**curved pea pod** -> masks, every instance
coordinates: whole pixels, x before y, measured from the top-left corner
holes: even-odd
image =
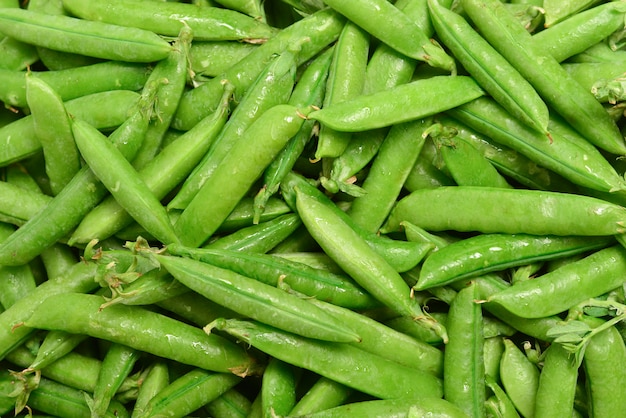
[[[598,150],[578,134],[564,134],[560,127],[564,124],[553,116],[550,121],[549,129],[552,141],[546,140],[544,135],[521,124],[500,106],[488,98],[481,98],[447,111],[451,116],[473,129],[491,138],[496,142],[511,148],[531,159],[539,165],[553,171],[575,184],[603,191],[611,191],[624,189],[624,181]]]
[[[79,120],[73,120],[72,127],[75,141],[81,154],[86,161],[89,167],[125,210],[139,223],[156,238],[165,243],[177,242],[178,240],[165,209],[131,164],[117,148],[102,134],[86,122]]]
[[[223,268],[234,271],[245,276],[250,277],[275,287],[281,281],[294,290],[317,299],[352,309],[364,308],[378,305],[377,301],[347,277],[318,268],[311,267],[301,262],[293,261],[274,255],[250,253],[230,250],[212,249],[197,249],[189,248],[178,245],[168,245],[167,250],[170,254],[191,258]]]
[[[626,153],[626,143],[619,131],[617,124],[613,121],[604,108],[593,96],[576,82],[545,49],[533,41],[532,37],[504,7],[501,2],[494,0],[463,0],[461,5],[486,40],[516,68],[521,75],[530,82],[547,104],[565,119],[590,142],[607,152],[622,155]]]
[[[488,417],[511,418],[521,418],[510,398],[502,388],[491,376],[486,376],[486,384],[494,394],[486,402],[486,412]]]
[[[309,414],[342,405],[354,391],[353,389],[335,381],[322,376],[318,378],[302,397],[298,401],[294,407],[290,412],[290,415],[295,416]]]
[[[313,413],[302,415],[296,415],[293,417],[308,418],[339,418],[349,416],[389,417],[406,418],[424,416],[432,417],[463,418],[468,417],[465,413],[450,402],[443,399],[432,398],[420,399],[402,398],[404,399],[358,401]]]
[[[359,341],[360,337],[351,328],[320,309],[297,297],[282,290],[231,271],[195,260],[181,257],[158,255],[154,255],[157,261],[177,279],[188,287],[220,305],[246,316],[285,330],[308,337],[340,342]]]
[[[534,411],[536,400],[536,396],[540,373],[536,365],[532,363],[520,349],[509,339],[504,339],[505,348],[501,359],[500,368],[500,375],[503,387],[512,402],[523,417],[530,418],[534,417]]]
[[[573,0],[566,2],[562,2],[558,0],[545,0],[543,5],[545,12],[545,26],[550,27],[582,12],[591,7],[598,2],[594,0]]]
[[[463,231],[479,231],[485,233],[499,232],[513,234],[522,233],[538,235],[567,235],[598,236],[619,234],[625,231],[626,208],[592,197],[564,193],[521,189],[508,189],[472,186],[459,186],[417,190],[400,200],[395,206],[381,232],[386,233],[399,230],[400,222],[408,221],[427,230],[436,231],[450,230]],[[483,205],[475,202],[489,202]]]
[[[299,370],[293,366],[275,358],[270,358],[266,367],[263,373],[261,385],[261,404],[263,412],[263,416],[267,417],[278,416],[285,416],[291,411],[296,402],[296,385]]]
[[[296,188],[296,203],[298,212],[308,231],[330,257],[361,286],[386,306],[400,314],[414,318],[425,326],[436,330],[445,339],[445,328],[428,316],[423,313],[418,303],[412,298],[407,285],[399,274],[383,258],[370,248],[366,241],[328,207],[314,198]]]
[[[602,41],[618,30],[624,28],[624,17],[626,13],[626,6],[620,2],[609,2],[578,13],[565,20],[540,31],[533,35],[533,41],[545,48],[557,61],[561,62],[573,56]]]
[[[546,418],[560,416],[572,416],[577,382],[578,378],[578,368],[571,355],[563,346],[557,343],[553,343],[546,349],[539,380],[536,399],[534,416],[537,418]]]
[[[306,369],[360,391],[382,399],[390,399],[407,397],[424,398],[442,398],[442,385],[440,379],[428,373],[415,370],[367,352],[349,344],[334,343],[305,338],[256,322],[230,319],[218,319],[204,328],[208,332],[214,328],[228,333],[262,351],[287,363]]]
[[[25,322],[28,327],[42,329],[56,329],[78,334],[83,334],[128,346],[137,350],[208,370],[244,375],[255,370],[255,361],[240,347],[217,335],[208,336],[199,329],[195,327],[161,314],[138,307],[121,305],[113,305],[101,311],[100,307],[104,298],[95,295],[72,293],[66,293],[48,297],[36,308]],[[124,318],[124,327],[119,327],[119,318]],[[163,335],[171,336],[164,342]]]
[[[196,368],[186,373],[161,390],[148,402],[143,410],[135,416],[139,418],[174,416],[178,417],[185,416],[202,407],[239,383],[241,378],[232,374],[211,372],[200,368]]]
[[[131,62],[148,62],[159,61],[167,56],[171,48],[168,42],[152,32],[136,28],[125,27],[101,22],[91,21],[60,15],[51,15],[20,9],[0,9],[0,20],[3,33],[15,39],[34,45],[62,51],[111,60],[115,60]]]
[[[183,25],[182,21],[192,29],[195,39],[200,41],[215,40],[236,40],[257,41],[266,39],[274,35],[275,29],[260,21],[234,10],[215,7],[199,7],[194,5],[172,2],[153,2],[148,8],[143,1],[108,0],[104,1],[73,0],[64,0],[63,5],[69,12],[78,17],[91,21],[100,21],[117,25],[135,27],[163,35],[177,36]]]
[[[626,374],[623,368],[616,366],[626,361],[626,348],[618,330],[614,326],[600,332],[592,337],[586,347],[583,359],[583,369],[586,379],[586,385],[588,400],[589,415],[595,417],[607,417],[618,416],[623,413],[626,402],[625,390],[626,386]],[[603,324],[602,320],[595,318],[583,316],[582,320],[592,327],[597,327]]]
[[[529,82],[501,55],[460,15],[443,7],[436,1],[428,1],[430,14],[438,36],[480,86],[513,115],[521,121],[547,135],[549,115],[547,106]]]
[[[358,2],[353,0],[348,1],[332,0],[325,3],[336,10],[350,20],[363,28],[372,35],[396,50],[407,56],[427,63],[432,66],[444,69],[453,73],[457,72],[454,60],[437,44],[431,42],[422,28],[413,20],[393,5],[383,0],[370,0]],[[370,19],[374,14],[388,23],[382,26],[377,19]]]
[[[324,107],[309,114],[309,118],[317,120],[322,124],[338,131],[357,132],[389,126],[399,123],[422,118],[450,109],[473,100],[484,95],[484,92],[472,78],[465,76],[435,76],[423,79],[399,85],[387,90],[361,95],[351,99]]]
[[[471,278],[491,272],[504,270],[511,267],[515,267],[542,260],[548,260],[586,252],[605,247],[614,242],[612,237],[543,236],[520,234],[481,234],[451,244],[433,253],[425,259],[421,269],[419,279],[413,289],[422,290],[432,287],[448,284],[454,281]]]
[[[539,318],[557,314],[563,312],[585,300],[602,295],[622,285],[626,271],[626,251],[622,246],[617,245],[597,251],[586,257],[568,264],[534,279],[517,283],[513,286],[490,296],[488,300],[519,316],[529,318]]]

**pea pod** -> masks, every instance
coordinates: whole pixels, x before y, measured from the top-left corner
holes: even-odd
[[[529,82],[479,34],[471,26],[462,16],[439,5],[437,1],[428,1],[429,9],[437,34],[472,77],[500,104],[519,120],[541,132],[547,134],[549,117],[547,106]]]
[[[144,411],[136,416],[139,418],[143,418],[169,416],[174,417],[184,417],[216,398],[240,382],[241,378],[232,374],[226,373],[217,373],[197,368],[184,374],[184,375],[173,381],[154,396],[147,404]]]
[[[212,329],[222,330],[264,352],[285,362],[311,371],[368,394],[384,399],[408,397],[429,398],[442,396],[442,388],[440,379],[428,373],[422,373],[359,349],[351,345],[321,341],[300,337],[257,322],[225,319],[218,319],[204,328],[208,333]]]
[[[453,418],[463,418],[467,416],[463,411],[450,402],[442,399],[431,398],[425,399],[409,399],[385,400],[374,400],[354,402],[348,404],[309,414],[298,416],[302,418],[337,418],[344,417],[348,415],[359,416],[391,416],[399,418],[407,418],[421,416],[446,417]]]
[[[623,282],[623,275],[626,270],[626,254],[621,246],[617,245],[597,251],[577,261],[571,263],[538,277],[531,281],[523,281],[489,297],[490,301],[503,307],[514,314],[524,317],[533,318],[539,318],[560,313],[585,300],[602,295],[620,286]]]
[[[229,250],[211,249],[195,249],[183,247],[179,245],[167,245],[167,251],[172,254],[196,259],[222,268],[231,270],[243,275],[263,282],[270,285],[277,286],[280,280],[294,290],[337,305],[355,309],[373,306],[379,304],[372,297],[348,278],[319,268],[310,267],[304,263],[283,258],[276,255],[256,254]]]
[[[444,353],[444,373],[443,377],[444,391],[444,398],[461,409],[469,416],[483,416],[485,399],[485,367],[483,353],[483,337],[482,308],[475,301],[477,296],[475,283],[459,291],[451,303],[447,323],[449,340]]]
[[[310,118],[339,131],[356,132],[389,126],[394,124],[422,118],[450,109],[484,95],[484,92],[472,78],[465,76],[435,76],[428,78],[414,81],[394,87],[388,90],[363,95],[311,112]],[[424,91],[431,92],[427,99],[424,95]]]
[[[216,335],[208,336],[198,329],[181,321],[139,307],[116,305],[100,310],[103,300],[102,296],[73,293],[67,293],[49,297],[42,302],[25,322],[26,327],[45,329],[58,329],[79,334],[84,334],[114,342],[127,345],[132,348],[183,363],[215,371],[245,374],[254,370],[254,361],[243,349]],[[125,326],[121,333],[116,318],[126,317]],[[173,335],[166,344],[161,343],[163,335]]]
[[[325,377],[319,377],[311,387],[299,400],[289,414],[295,416],[309,414],[342,405],[353,392],[353,389]]]
[[[509,147],[534,161],[535,163],[556,173],[575,184],[603,191],[616,191],[624,188],[624,180],[618,176],[614,169],[602,154],[586,140],[576,133],[564,135],[560,126],[564,125],[559,119],[552,117],[550,121],[550,130],[552,141],[546,140],[544,136],[530,129],[519,123],[502,108],[493,101],[487,98],[482,98],[450,110],[448,114],[469,127],[505,146]],[[566,129],[572,131],[571,126]]]
[[[541,260],[547,260],[586,252],[609,246],[613,241],[611,237],[594,237],[542,236],[519,234],[481,234],[451,244],[427,257],[422,266],[418,283],[413,287],[417,290],[448,284],[454,281],[478,276],[490,272],[497,271]]]
[[[86,122],[75,120],[72,126],[76,143],[82,156],[88,163],[89,167],[127,212],[154,236],[163,242],[177,242],[178,239],[164,208],[132,166],[107,138]]]
[[[516,408],[524,418],[533,418],[536,400],[536,395],[540,373],[535,364],[531,363],[524,353],[509,339],[504,339],[505,348],[500,365],[500,375],[504,389]]]
[[[559,63],[544,49],[532,41],[532,37],[497,0],[463,0],[462,6],[485,39],[516,68],[521,75],[529,81],[545,101],[589,141],[605,151],[619,155],[626,153],[626,143],[615,123],[590,92],[586,91],[562,69]]]
[[[517,189],[507,189],[471,186],[460,186],[417,190],[400,200],[395,206],[381,232],[385,233],[398,230],[400,222],[407,221],[431,231],[455,230],[460,231],[479,231],[485,233],[497,232],[514,234],[521,233],[540,235],[574,235],[591,236],[614,235],[623,232],[626,219],[626,209],[621,206],[590,197],[564,193]],[[481,201],[490,203],[484,205],[474,204]]]
[[[350,20],[363,28],[372,35],[403,54],[410,57],[427,63],[432,66],[444,69],[453,73],[456,71],[454,60],[437,44],[431,43],[422,29],[412,20],[393,5],[381,0],[369,0],[365,2],[331,0],[325,3],[345,16]],[[374,14],[390,23],[382,26],[375,20],[370,19]]]
[[[244,196],[256,180],[261,177],[263,171],[291,138],[296,135],[310,109],[300,110],[292,105],[276,105],[264,113],[249,127],[216,169],[213,175],[203,185],[175,223],[174,228],[182,243],[186,245],[199,246],[212,235]],[[209,213],[205,209],[207,204],[213,205]]]
[[[289,331],[309,337],[332,341],[357,341],[361,338],[350,328],[318,308],[295,296],[281,290],[228,270],[222,269],[196,260],[172,256],[154,255],[157,261],[177,279],[188,287],[215,302],[241,314]]]
[[[298,369],[275,358],[271,358],[268,362],[268,364],[264,371],[261,384],[261,402],[264,417],[281,416],[289,414],[296,402],[296,382]]]
[[[534,415],[536,418],[562,416],[571,416],[573,412],[576,387],[578,376],[578,369],[576,364],[571,357],[571,353],[564,349],[563,346],[557,343],[553,343],[546,350],[542,369],[541,370],[537,392]]]
[[[612,416],[622,410],[625,399],[623,395],[626,376],[623,370],[615,365],[621,363],[626,356],[626,348],[623,340],[615,327],[610,327],[591,338],[585,350],[583,361],[583,369],[585,373],[590,415],[595,417]],[[582,320],[592,327],[596,327],[602,325],[602,320],[595,318],[583,316]]]
[[[165,58],[172,47],[167,42],[154,33],[149,31],[104,23],[79,19],[61,15],[51,15],[20,9],[6,9],[0,9],[0,22],[2,22],[2,33],[24,42],[53,49],[106,59],[133,62],[149,62],[158,61]]]
[[[178,3],[153,3],[147,8],[144,1],[123,1],[115,0],[99,1],[77,0],[64,0],[63,5],[71,13],[76,16],[89,21],[99,21],[117,25],[135,27],[163,35],[176,36],[183,25],[182,20],[190,27],[194,34],[194,39],[201,40],[241,40],[256,41],[266,39],[273,35],[274,30],[266,24],[236,11],[228,9],[213,7],[200,7]]]

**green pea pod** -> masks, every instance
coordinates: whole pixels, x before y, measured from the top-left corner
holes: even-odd
[[[158,61],[166,57],[172,47],[168,43],[153,32],[140,29],[120,26],[101,22],[85,20],[61,15],[51,15],[20,9],[0,9],[0,22],[2,22],[2,32],[14,39],[42,47],[106,59],[133,62],[149,62]]]
[[[66,386],[49,379],[41,379],[37,388],[31,392],[28,401],[28,405],[32,408],[45,414],[78,417],[83,416],[87,417],[90,416],[90,411],[84,397],[84,392]],[[129,414],[124,405],[117,401],[112,401],[105,413],[102,416],[106,418],[128,418]]]
[[[563,346],[557,343],[554,343],[546,349],[539,380],[536,399],[534,416],[537,418],[561,416],[572,416],[574,406],[574,402],[576,387],[578,376],[578,368],[571,355]]]
[[[41,192],[35,192],[6,182],[0,181],[0,196],[3,196],[0,200],[0,217],[3,222],[21,226],[38,213],[50,202],[51,197]]]
[[[173,44],[172,49],[166,58],[156,63],[143,89],[151,89],[153,85],[157,85],[152,95],[147,111],[150,122],[140,148],[132,161],[134,167],[138,170],[142,168],[152,160],[161,148],[163,138],[169,127],[181,98],[184,92],[189,74],[189,50],[194,34],[188,26],[183,26]],[[218,112],[222,102],[215,111]]]
[[[375,300],[347,277],[317,268],[311,267],[301,262],[283,258],[276,255],[256,254],[230,250],[210,249],[195,249],[187,248],[177,245],[170,245],[166,248],[170,254],[193,258],[223,268],[228,269],[271,285],[276,286],[280,280],[294,290],[337,305],[355,309],[378,305]]]
[[[173,2],[154,2],[147,8],[144,1],[125,1],[115,0],[99,1],[77,0],[63,0],[64,7],[72,14],[83,19],[91,21],[100,21],[117,25],[135,27],[163,35],[177,36],[184,22],[194,32],[194,39],[201,40],[234,40],[257,41],[267,39],[273,35],[274,29],[255,19],[233,10],[214,7],[201,7]]]
[[[348,224],[360,237],[366,241],[369,246],[398,272],[405,272],[415,267],[430,250],[430,246],[420,243],[410,242],[394,239],[371,232],[362,228],[354,221],[319,189],[309,183],[307,179],[293,172],[286,176],[284,180],[281,184],[281,190],[283,198],[296,212],[296,195],[295,190],[299,189],[314,198],[329,209],[344,222]]]
[[[574,16],[587,9],[598,2],[595,0],[573,0],[565,3],[557,0],[544,0],[543,8],[544,7],[546,16],[545,21],[545,26],[550,27],[572,16]]]
[[[350,132],[364,131],[422,118],[450,109],[473,100],[484,95],[484,91],[480,88],[472,78],[465,76],[436,76],[429,78],[415,81],[386,90],[370,94],[361,95],[353,99],[334,104],[311,113],[309,117],[336,130]],[[424,95],[425,91],[431,92],[432,96],[427,99]]]
[[[241,228],[254,225],[255,223],[256,209],[253,197],[244,197],[237,205],[229,215],[222,225],[218,228],[217,232],[222,233],[233,232]],[[270,197],[266,202],[264,210],[256,221],[259,222],[264,222],[292,212],[290,207],[279,197]]]
[[[65,103],[66,108],[71,115],[85,120],[100,129],[105,130],[118,127],[125,121],[136,104],[139,96],[136,92],[125,90],[112,90],[106,92],[96,93],[70,100]],[[36,136],[32,116],[28,115],[20,118],[0,128],[0,165],[5,166],[11,163],[24,159],[42,150],[41,144]],[[20,137],[21,141],[10,141],[16,137]]]
[[[34,329],[23,326],[15,327],[24,321],[30,314],[31,311],[47,297],[58,293],[67,292],[88,292],[97,288],[97,284],[93,279],[97,267],[91,263],[84,263],[80,262],[75,265],[67,273],[62,276],[50,279],[40,285],[29,294],[15,303],[0,314],[0,358],[4,358],[7,354],[26,340],[32,333]]]
[[[211,372],[206,370],[198,369],[193,369],[172,382],[166,387],[158,393],[148,403],[143,413],[137,415],[138,418],[146,418],[166,416],[186,416],[219,396],[240,382],[241,378],[232,374]]]
[[[456,70],[454,60],[449,56],[445,52],[438,44],[432,43],[424,32],[414,21],[393,5],[381,0],[369,0],[365,2],[347,1],[340,1],[334,0],[326,2],[329,6],[363,28],[373,36],[407,56],[425,62],[434,67],[441,68],[455,74]],[[390,24],[381,25],[375,20],[370,19],[374,14]]]
[[[126,211],[155,237],[162,242],[170,243],[178,241],[165,209],[139,176],[132,166],[107,138],[86,122],[75,120],[72,126],[76,143],[82,155],[89,167]]]
[[[300,131],[289,142],[273,162],[266,169],[263,176],[263,186],[255,196],[254,201],[255,220],[257,221],[266,210],[267,203],[271,196],[278,192],[282,180],[293,168],[297,160],[302,154],[306,145],[315,134],[315,121],[309,119],[304,122]],[[299,106],[321,106],[326,88],[326,83],[332,56],[332,47],[318,56],[303,72],[295,86],[288,103]]]
[[[191,289],[201,294],[207,298],[240,314],[307,337],[331,341],[357,341],[361,338],[348,326],[332,317],[322,310],[297,297],[277,288],[233,272],[195,260],[180,257],[155,255],[157,261],[177,279]]]
[[[98,416],[102,416],[109,407],[114,395],[120,387],[124,380],[130,373],[135,363],[138,359],[140,355],[138,351],[126,346],[114,343],[110,346],[105,355],[103,360],[102,365],[93,394],[93,399],[87,402],[93,415]]]
[[[607,151],[619,155],[626,153],[626,143],[615,123],[590,92],[586,91],[562,69],[558,61],[551,56],[544,48],[533,42],[532,37],[503,6],[501,2],[494,0],[462,0],[461,5],[486,40],[516,68],[519,73],[530,82],[544,100],[590,142]]]
[[[543,133],[547,134],[549,116],[547,107],[532,85],[469,24],[462,16],[443,7],[436,1],[428,1],[429,9],[437,34],[472,77],[500,104],[519,120]]]
[[[493,164],[472,145],[463,139],[456,136],[451,139],[439,139],[435,136],[433,139],[440,147],[439,149],[447,171],[459,186],[475,186],[496,187],[513,188],[497,170]]]
[[[396,125],[390,129],[388,134],[381,146],[377,155],[372,164],[368,175],[361,186],[366,193],[362,196],[356,197],[347,213],[358,225],[371,232],[377,232],[391,210],[411,169],[415,164],[424,142],[422,134],[430,124],[432,119],[428,118]]]
[[[295,214],[289,213],[259,224],[242,228],[228,235],[219,238],[203,246],[203,248],[214,249],[222,249],[250,253],[267,253],[279,243],[294,232],[301,224],[299,217]]]
[[[439,114],[435,120],[456,132],[456,138],[472,145],[502,174],[508,178],[512,179],[525,186],[532,189],[575,192],[574,186],[553,171],[537,165],[537,162],[516,150],[493,140],[490,136],[482,134],[463,123],[451,118],[444,114]]]
[[[190,67],[196,78],[209,77],[218,77],[232,66],[258,48],[257,44],[233,41],[194,41],[191,46],[189,59],[190,61]]]
[[[275,54],[281,54],[294,45],[302,46],[298,55],[298,66],[314,56],[336,40],[343,26],[345,19],[331,9],[324,8],[300,20],[285,28],[260,46],[254,51],[238,62],[221,75],[185,93],[181,99],[176,115],[172,122],[173,128],[187,130],[205,116],[214,111],[222,91],[221,80],[226,79],[233,83],[236,88],[235,96],[238,101]]]
[[[485,367],[483,353],[484,334],[483,330],[482,309],[476,302],[476,287],[473,283],[459,291],[452,301],[448,315],[447,326],[449,340],[444,352],[444,363],[443,378],[444,398],[461,409],[469,416],[483,416],[485,400]]]
[[[602,41],[619,29],[623,29],[626,10],[623,3],[617,2],[609,2],[575,14],[568,18],[533,35],[533,41],[545,48],[559,63],[571,57]]]
[[[442,396],[442,388],[440,379],[428,373],[422,373],[394,362],[369,353],[349,344],[341,344],[300,337],[257,322],[225,319],[218,319],[204,328],[208,333],[212,329],[222,330],[230,334],[260,350],[289,364],[309,370],[367,394],[383,399],[414,397],[422,399]]]
[[[32,361],[28,367],[31,370],[39,370],[49,365],[70,352],[83,341],[88,337],[88,336],[72,334],[61,331],[49,331],[38,349],[36,358]]]
[[[42,145],[46,167],[46,172],[50,180],[50,186],[55,196],[68,183],[80,169],[80,156],[73,137],[69,115],[58,93],[42,80],[27,75],[26,80],[26,96],[33,120],[36,135]]]
[[[292,409],[296,401],[296,387],[297,369],[291,365],[271,357],[263,373],[260,392],[263,416],[269,418],[273,416],[283,416],[288,414]]]
[[[585,300],[602,295],[620,286],[624,282],[620,279],[626,270],[626,255],[622,246],[618,245],[596,251],[585,257],[538,277],[531,281],[520,282],[501,292],[496,293],[489,297],[490,301],[519,316],[530,318],[539,318],[560,313]]]
[[[357,416],[391,416],[401,418],[405,418],[424,416],[436,416],[454,418],[462,418],[467,416],[463,411],[447,400],[434,398],[420,399],[409,399],[377,400],[359,401],[317,412],[304,415],[299,415],[299,417],[315,418],[338,418],[350,415]]]
[[[443,373],[443,358],[440,350],[420,341],[416,340],[379,323],[375,320],[354,312],[317,299],[309,299],[310,302],[326,311],[343,322],[349,323],[361,338],[361,342],[353,343],[356,347],[412,368],[440,377]]]
[[[126,90],[135,91],[140,90],[147,80],[150,71],[148,65],[115,61],[106,61],[104,62],[77,68],[53,71],[33,71],[29,73],[21,71],[0,70],[0,97],[6,105],[22,108],[27,106],[26,93],[26,81],[27,75],[33,78],[38,78],[47,84],[60,95],[62,100],[66,101],[91,94],[113,90]]]
[[[500,380],[500,374],[499,370],[501,357],[504,350],[504,342],[503,344],[504,337],[500,336],[490,337],[484,339],[483,348],[483,354],[485,370],[485,378],[486,380],[490,378],[497,382]]]
[[[261,177],[263,171],[292,137],[296,135],[310,109],[301,110],[291,105],[276,105],[262,114],[245,132],[224,158],[211,177],[206,181],[175,223],[175,230],[184,245],[199,246],[212,235],[244,196],[256,180]],[[211,212],[206,211],[207,203],[212,206]]]
[[[226,316],[236,318],[241,316],[235,312],[209,300],[196,292],[190,291],[181,295],[168,298],[157,303],[158,306],[180,317],[189,322],[199,326],[203,326],[217,318]]]
[[[402,278],[384,259],[371,249],[365,240],[329,208],[318,200],[296,188],[296,203],[298,212],[306,228],[328,255],[347,273],[359,284],[382,303],[402,315],[412,317],[421,322],[428,328],[435,329],[445,339],[445,329],[439,324],[423,313],[419,305],[412,299],[407,285]]]
[[[205,408],[213,417],[232,417],[247,418],[251,410],[251,401],[235,387],[225,392],[217,398],[207,404]]]
[[[271,60],[246,91],[222,130],[218,135],[214,142],[200,162],[193,170],[183,184],[180,189],[168,204],[168,209],[184,209],[198,192],[203,185],[214,173],[225,157],[236,143],[240,141],[242,135],[262,114],[273,106],[286,103],[294,86],[296,71],[296,53],[285,51]]]
[[[524,418],[528,418],[533,417],[535,408],[537,388],[539,383],[540,372],[535,364],[531,363],[524,353],[509,339],[504,340],[505,347],[500,366],[500,375],[504,389],[516,408]]]
[[[490,272],[504,270],[511,267],[520,266],[533,262],[552,259],[599,249],[610,245],[613,241],[612,237],[541,236],[520,234],[481,234],[451,244],[427,257],[422,266],[418,283],[413,287],[417,290],[423,290],[432,287],[448,284],[454,281],[471,278]]]
[[[47,298],[33,311],[31,316],[25,321],[25,325],[33,328],[65,330],[72,333],[83,334],[128,346],[132,348],[186,364],[220,372],[245,373],[254,371],[254,361],[243,349],[216,335],[207,336],[195,327],[169,317],[139,307],[119,305],[114,305],[100,311],[103,300],[102,296],[73,293],[66,293]],[[125,327],[122,333],[116,323],[119,317],[126,318]],[[162,340],[163,335],[177,336],[164,344]]]
[[[448,112],[452,117],[501,144],[511,148],[531,159],[537,164],[555,172],[575,184],[603,191],[612,191],[624,189],[624,182],[598,150],[578,135],[572,135],[564,136],[562,130],[556,125],[563,125],[554,116],[550,122],[551,142],[545,139],[543,135],[527,128],[522,124],[518,123],[502,108],[493,101],[487,98],[481,98],[470,103],[464,104]]]
[[[581,195],[533,190],[511,189],[470,186],[459,186],[417,190],[400,200],[395,206],[381,232],[386,233],[398,230],[400,222],[407,221],[431,231],[455,230],[460,231],[479,231],[485,233],[496,232],[514,234],[521,233],[539,235],[573,235],[592,236],[615,235],[623,232],[626,219],[626,208],[599,199]],[[485,205],[478,205],[473,202],[490,202]]]
[[[168,366],[166,362],[161,360],[157,360],[150,365],[140,386],[138,395],[133,407],[131,418],[137,418],[143,414],[147,405],[151,399],[163,390],[170,383]]]
[[[349,20],[345,25],[333,49],[333,55],[328,75],[327,84],[322,107],[326,107],[356,97],[362,93],[365,80],[365,75],[369,53],[370,37],[366,31]],[[315,158],[320,159],[324,157],[337,157],[343,153],[351,139],[351,134],[334,130],[327,126],[322,124],[319,130]]]
[[[349,387],[322,376],[318,378],[308,390],[298,401],[289,414],[291,416],[297,416],[309,414],[339,406],[343,404],[354,391]]]
[[[166,147],[137,173],[158,199],[162,199],[183,180],[206,152],[224,125],[230,112],[229,106],[232,95],[232,88],[226,86],[222,102],[217,112],[205,118],[193,128],[182,135],[178,140]],[[72,245],[78,243],[87,243],[93,239],[103,240],[111,236],[132,222],[132,217],[112,196],[107,198],[85,216],[73,232],[68,241]]]
[[[624,383],[626,376],[622,368],[614,366],[623,362],[626,357],[626,348],[623,340],[615,327],[610,327],[592,337],[586,347],[583,359],[583,368],[586,378],[586,387],[588,395],[588,406],[590,415],[595,417],[620,415],[626,399],[624,395]],[[582,320],[592,327],[602,326],[602,320],[595,318],[583,316]]]
[[[0,52],[3,56],[3,59],[0,68],[13,71],[21,71],[38,61],[39,57],[38,52],[36,47],[28,43],[18,41],[12,37],[4,36],[4,34],[0,32]]]
[[[494,394],[494,395],[487,400],[486,405],[486,410],[487,414],[492,413],[494,417],[505,418],[519,418],[520,416],[511,400],[507,394],[498,384],[494,379],[487,375],[486,380],[486,384]]]

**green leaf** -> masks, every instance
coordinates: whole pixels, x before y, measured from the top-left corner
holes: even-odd
[[[564,335],[570,334],[574,334],[582,337],[589,332],[591,332],[591,328],[585,323],[581,321],[575,320],[571,320],[557,325],[552,328],[547,332],[547,336],[551,338],[557,338]]]

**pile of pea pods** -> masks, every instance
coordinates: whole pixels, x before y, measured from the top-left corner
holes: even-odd
[[[0,416],[63,417],[210,417],[214,418],[363,417],[615,418],[626,415],[626,146],[625,135],[626,1],[590,0],[77,0],[0,0],[0,207]]]

